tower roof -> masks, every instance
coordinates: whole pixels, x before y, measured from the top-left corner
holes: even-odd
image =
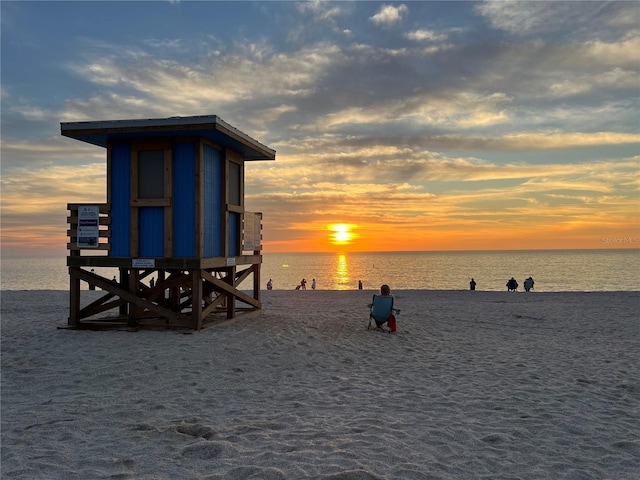
[[[275,150],[271,149],[224,121],[216,115],[205,115],[201,116],[174,117],[155,119],[142,119],[72,122],[61,122],[61,134],[67,137],[106,148],[109,141],[113,141],[146,138],[172,137],[200,137],[205,138],[223,147],[239,152],[246,161],[265,160],[275,160]]]

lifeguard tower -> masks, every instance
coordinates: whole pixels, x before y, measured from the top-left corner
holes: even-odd
[[[67,261],[70,277],[70,313],[67,326],[75,328],[123,325],[134,328],[149,326],[182,327],[198,330],[216,323],[216,319],[228,319],[260,310],[261,224],[262,214],[246,212],[244,208],[244,174],[246,161],[275,160],[275,152],[214,115],[203,116],[61,123],[61,135],[106,148],[107,154],[106,204],[68,203],[69,240]],[[105,292],[103,296],[81,308],[82,281]],[[95,273],[94,268],[104,272],[105,266],[120,274],[111,278]],[[251,286],[241,290],[239,285],[246,280]]]

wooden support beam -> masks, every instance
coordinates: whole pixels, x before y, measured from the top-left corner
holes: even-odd
[[[79,267],[69,267],[70,279],[70,307],[69,326],[74,327],[94,325],[101,320],[113,325],[123,321],[131,328],[138,328],[143,320],[153,318],[165,319],[167,327],[187,327],[199,330],[206,326],[205,322],[208,316],[217,312],[221,306],[226,310],[226,319],[234,319],[237,313],[259,309],[261,305],[258,300],[241,291],[238,287],[251,273],[255,273],[255,264],[238,272],[234,266],[208,271],[203,269],[167,271],[163,270],[120,268],[120,281],[114,281]],[[83,281],[102,289],[104,294],[98,299],[81,309],[80,304],[81,285]],[[119,307],[119,316],[101,319],[95,318],[99,314]],[[142,280],[157,272],[158,279],[152,288]],[[246,303],[247,307],[238,307],[237,302]],[[165,298],[168,291],[170,298]]]
[[[258,264],[254,264],[253,269],[254,274],[253,277],[253,297],[260,303],[260,292],[261,274],[260,276],[261,270],[261,263],[256,263]],[[253,252],[254,256],[260,256],[260,250],[256,250]]]
[[[177,325],[185,325],[187,318],[185,315],[178,313],[139,297],[126,290],[119,285],[113,283],[102,277],[96,279],[89,273],[82,270],[78,269],[77,274],[77,278],[87,281],[91,280],[96,286],[115,295],[132,304],[141,306],[155,313],[160,317],[167,318]]]
[[[203,302],[202,297],[202,292],[203,288],[202,281],[201,270],[196,270],[192,272],[192,319],[194,327],[197,330],[202,329],[202,306]]]
[[[120,268],[119,271],[119,283],[124,289],[128,289],[128,283],[129,279],[128,274],[128,269]],[[122,316],[128,315],[128,310],[129,304],[125,302],[120,305],[119,312]],[[118,280],[114,282],[112,279],[111,284],[117,284]]]
[[[70,283],[69,308],[70,314],[68,321],[68,325],[75,327],[79,325],[80,319],[80,279],[78,274],[81,270],[79,268],[69,267]]]
[[[231,297],[232,301],[234,296],[242,301],[257,308],[261,308],[260,303],[255,299],[231,285],[227,282],[223,280],[216,278],[208,272],[202,270],[202,277],[207,281],[215,285],[217,288],[219,290]]]
[[[138,292],[139,274],[139,270],[130,270],[128,280],[128,289],[131,295],[135,297],[135,298],[139,298]],[[127,325],[130,327],[135,327],[138,325],[137,316],[137,306],[141,305],[137,302],[130,302],[129,307],[128,320]]]
[[[227,301],[226,305],[227,309],[227,318],[230,319],[235,318],[235,304],[236,294],[235,281],[234,283],[236,269],[234,265],[234,267],[229,267],[227,275],[223,280],[223,283],[226,282],[232,287],[227,296]]]

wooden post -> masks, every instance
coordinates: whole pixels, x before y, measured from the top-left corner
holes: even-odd
[[[135,269],[129,270],[128,283],[128,291],[135,296],[139,296],[139,270]],[[128,327],[135,327],[138,325],[137,316],[137,309],[135,304],[129,301],[128,307],[129,311],[128,316]]]
[[[80,310],[80,279],[75,275],[76,267],[69,267],[70,283],[70,294],[69,298],[70,302],[70,310],[69,308],[70,315],[68,319],[68,325],[76,327],[80,324],[79,314]]]
[[[203,285],[202,272],[199,268],[192,271],[192,319],[194,327],[197,330],[202,329],[202,323]]]
[[[70,302],[70,315],[68,319],[68,325],[73,326],[78,326],[80,321],[79,317],[80,307],[80,279],[75,275],[76,267],[69,267],[70,283],[70,294],[69,298]],[[67,205],[67,207],[70,211],[71,228],[72,231],[77,231],[78,227],[78,209]],[[77,257],[81,255],[80,249],[70,249],[69,256]],[[77,245],[77,235],[70,235],[69,244],[75,246]]]
[[[253,277],[253,296],[256,300],[260,301],[260,284],[261,280],[260,276],[261,266],[261,262],[253,265],[254,272]],[[260,256],[260,252],[261,251],[257,250],[252,253],[256,256]]]
[[[169,287],[169,290],[170,308],[174,311],[178,311],[178,310],[180,303],[180,288],[179,286]]]
[[[119,268],[119,280],[117,280],[113,283],[119,283],[120,287],[128,291],[128,272],[126,268]],[[119,310],[119,314],[123,316],[127,316],[129,311],[128,308],[128,304],[124,304],[120,305]]]
[[[235,318],[235,306],[236,300],[235,296],[231,294],[226,294],[227,302],[227,318],[230,319]],[[227,269],[227,275],[225,279],[228,284],[234,287],[234,283],[236,270],[236,266],[234,266]]]

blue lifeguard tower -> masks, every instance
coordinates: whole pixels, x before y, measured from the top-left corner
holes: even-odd
[[[218,318],[228,319],[260,310],[261,224],[262,214],[244,211],[244,174],[246,161],[275,160],[275,152],[214,115],[201,116],[61,123],[61,135],[105,148],[107,155],[106,204],[68,203],[69,240],[67,261],[70,277],[70,315],[67,324],[72,328],[125,325],[134,328],[149,326],[186,327],[198,330],[215,323]],[[82,281],[104,290],[104,296],[81,308]],[[111,279],[95,273],[94,268],[116,267],[120,277]],[[239,285],[253,276],[252,294],[240,289]],[[108,316],[99,318],[107,310]]]

